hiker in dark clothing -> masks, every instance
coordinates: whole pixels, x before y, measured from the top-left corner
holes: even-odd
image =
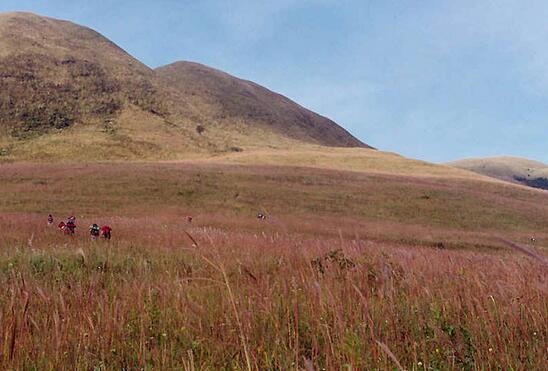
[[[69,234],[72,235],[75,233],[76,223],[76,219],[74,216],[70,216],[72,217],[69,217],[65,225],[65,234]]]
[[[90,237],[92,241],[96,240],[98,236],[99,238],[100,233],[100,229],[98,225],[94,223],[89,227]]]

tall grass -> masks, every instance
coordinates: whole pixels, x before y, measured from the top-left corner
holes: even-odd
[[[2,369],[189,369],[327,369],[382,369],[435,370],[458,369],[548,369],[546,361],[548,298],[545,264],[525,256],[504,251],[439,249],[357,238],[304,235],[290,232],[259,231],[252,221],[246,228],[191,227],[179,223],[143,227],[140,219],[117,219],[112,242],[89,242],[81,230],[75,238],[62,236],[35,218],[15,215],[0,220],[0,363]],[[320,223],[309,228],[321,231]]]
[[[278,167],[133,163],[129,164],[14,164],[2,166],[0,181],[0,369],[162,369],[254,369],[359,370],[382,369],[432,370],[461,369],[546,369],[548,299],[545,262],[548,219],[547,194],[511,186],[469,180],[364,174]],[[76,213],[80,227],[73,239],[45,226],[44,214]],[[113,226],[113,241],[89,241],[85,229],[92,221]],[[258,211],[268,211],[268,220],[259,222],[252,216]],[[538,243],[533,247],[523,246],[533,233]],[[194,218],[192,225],[182,218],[190,213]],[[518,242],[512,245],[491,236]]]

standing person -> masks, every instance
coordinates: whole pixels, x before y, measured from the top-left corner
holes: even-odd
[[[66,226],[65,226],[67,230],[67,234],[71,234],[71,235],[75,233],[76,223],[76,219],[74,216],[70,216],[67,221]]]
[[[54,221],[54,219],[52,215],[53,214],[49,214],[47,220],[47,225],[49,226],[53,225]]]
[[[111,238],[111,233],[112,229],[110,226],[106,225],[100,228],[100,236],[106,240],[110,240]]]
[[[92,241],[96,240],[100,233],[100,229],[98,225],[95,223],[94,223],[89,227],[90,237]]]

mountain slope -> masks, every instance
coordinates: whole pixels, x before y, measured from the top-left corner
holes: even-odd
[[[270,129],[294,139],[330,146],[353,147],[370,147],[365,145],[331,120],[321,116],[302,107],[285,97],[269,90],[250,81],[240,79],[218,70],[197,63],[181,61],[156,69],[157,74],[167,83],[175,88],[198,104],[204,106],[213,114],[215,121],[221,123],[245,121]]]
[[[242,87],[210,84],[211,78],[202,75],[204,82],[196,79],[194,88],[182,89],[180,84],[170,84],[165,70],[156,72],[138,61],[112,42],[93,30],[73,23],[27,13],[0,13],[0,159],[30,159],[34,160],[65,159],[91,160],[122,159],[178,159],[256,147],[275,146],[290,147],[306,143],[334,146],[366,146],[335,123],[311,112],[280,96],[253,84],[260,105],[237,99]],[[264,108],[276,100],[283,103]],[[205,91],[197,86],[207,86]]]
[[[451,166],[475,172],[484,175],[510,182],[517,183],[537,188],[548,189],[548,165],[541,162],[521,158],[511,157],[495,157],[491,158],[486,158],[468,159],[451,162],[447,164]]]
[[[3,85],[0,94],[0,126],[10,134],[17,137],[31,137],[45,132],[52,128],[59,129],[69,127],[75,123],[106,119],[116,114],[129,104],[133,104],[142,109],[154,113],[164,111],[158,89],[153,82],[154,72],[130,56],[117,46],[94,31],[69,22],[56,20],[27,13],[7,13],[0,15],[0,77]]]

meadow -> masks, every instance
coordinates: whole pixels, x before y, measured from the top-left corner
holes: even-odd
[[[193,163],[29,164],[4,164],[0,169],[0,364],[2,369],[101,370],[119,369],[248,370],[370,370],[403,369],[410,370],[485,369],[546,370],[548,308],[545,251],[548,240],[548,192],[465,177],[415,176],[288,167]],[[79,228],[75,237],[64,236],[44,222],[51,211],[57,219],[76,213]],[[85,229],[92,221],[113,226],[112,241],[90,241]],[[528,247],[541,258],[536,259],[506,246],[499,237],[526,245],[533,234],[537,241]],[[269,215],[263,222],[254,217],[259,210]],[[192,224],[186,221],[187,214],[194,217]]]

